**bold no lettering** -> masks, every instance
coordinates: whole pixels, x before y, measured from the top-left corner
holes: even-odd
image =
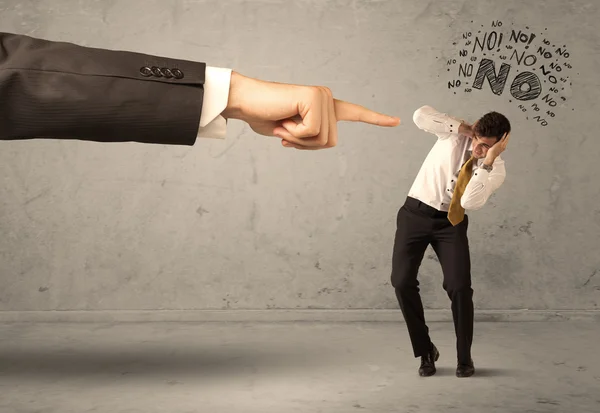
[[[510,92],[514,98],[522,101],[526,101],[536,99],[541,93],[541,83],[537,75],[533,73],[529,72],[523,72],[518,75],[514,80],[511,86]]]
[[[500,68],[498,76],[496,75],[495,64],[491,59],[483,59],[481,62],[473,84],[473,88],[482,89],[485,77],[487,78],[493,93],[500,96],[503,92],[511,66],[507,64],[503,63]]]

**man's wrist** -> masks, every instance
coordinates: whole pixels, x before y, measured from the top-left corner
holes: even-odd
[[[231,75],[229,92],[227,104],[225,110],[221,114],[225,119],[231,118],[236,119],[240,119],[242,111],[242,107],[241,98],[242,95],[241,86],[244,80],[244,76],[232,70]]]
[[[491,157],[487,156],[486,157],[484,160],[483,165],[489,166],[493,166],[494,160],[495,162],[495,157]]]
[[[458,133],[462,135],[468,136],[472,136],[472,126],[464,122],[460,122],[462,123],[459,126]]]

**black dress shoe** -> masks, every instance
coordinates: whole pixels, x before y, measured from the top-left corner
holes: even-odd
[[[459,377],[469,377],[473,375],[475,371],[475,370],[472,358],[469,363],[463,364],[465,363],[458,363],[456,371],[456,376]]]
[[[436,372],[435,362],[439,359],[439,352],[436,347],[432,343],[432,350],[425,356],[421,356],[421,364],[419,370],[419,376],[426,377],[434,375]]]

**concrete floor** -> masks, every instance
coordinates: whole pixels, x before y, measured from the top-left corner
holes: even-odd
[[[565,412],[569,409],[582,413],[600,411],[600,327],[594,322],[504,323],[477,323],[474,352],[477,374],[473,378],[461,379],[454,377],[455,359],[453,327],[448,323],[431,323],[432,336],[441,353],[437,376],[421,379],[417,374],[418,361],[412,357],[403,323],[176,323],[68,324],[0,324],[0,413],[58,412],[160,413],[311,412],[475,412]]]

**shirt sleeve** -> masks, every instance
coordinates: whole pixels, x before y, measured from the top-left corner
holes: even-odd
[[[212,67],[208,66],[206,68],[204,91],[204,96],[200,119],[199,128],[197,135],[198,138],[204,138],[223,139],[226,137],[227,123],[225,118],[221,114],[227,106],[230,86],[231,75],[232,69]]]
[[[458,133],[461,121],[446,114],[438,111],[432,107],[426,105],[416,110],[413,115],[413,120],[418,128],[427,132],[432,133],[438,136],[438,138],[443,139],[458,135]]]
[[[482,168],[478,168],[474,173],[467,186],[461,198],[461,206],[466,210],[477,210],[483,207],[489,198],[504,182],[506,175],[505,165],[503,159],[497,158],[494,162],[492,171],[490,172]]]

